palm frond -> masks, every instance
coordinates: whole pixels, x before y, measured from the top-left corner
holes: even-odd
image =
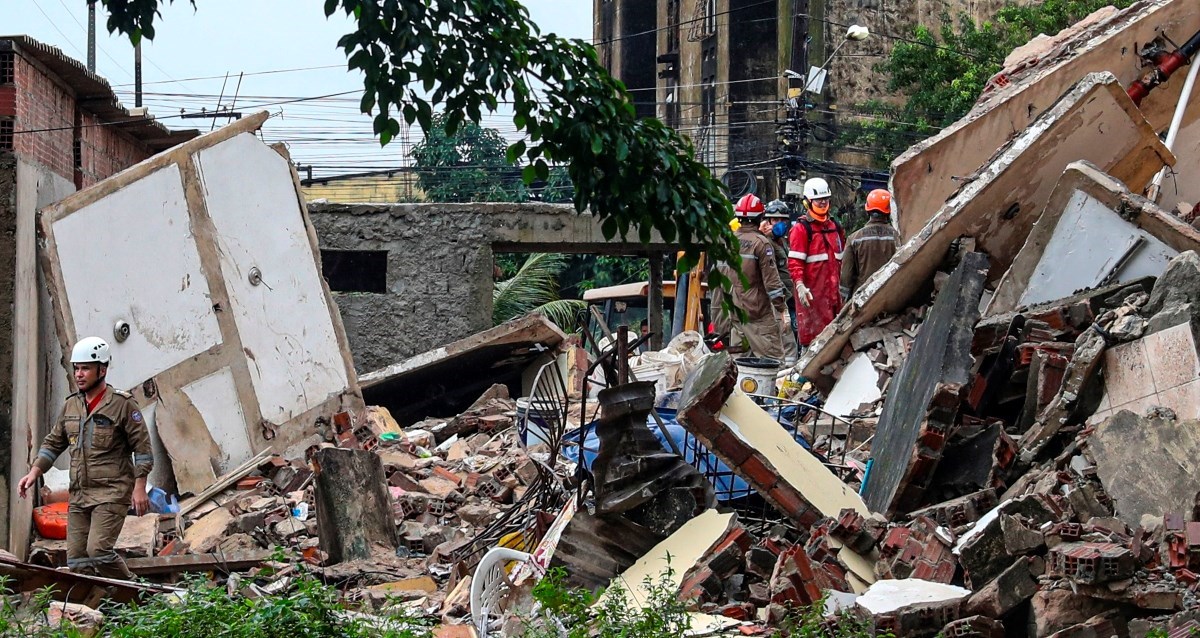
[[[522,316],[545,304],[559,300],[559,291],[557,278],[567,264],[567,256],[559,254],[538,253],[529,255],[513,277],[496,283],[493,296],[493,322],[497,324]]]
[[[585,301],[574,299],[560,299],[543,304],[533,309],[532,312],[542,314],[560,328],[565,333],[575,332],[580,326],[580,316],[587,306]]]

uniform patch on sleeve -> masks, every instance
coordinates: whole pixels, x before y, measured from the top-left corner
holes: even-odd
[[[133,410],[131,414],[131,419],[136,423],[142,423],[143,419],[141,413],[137,410]]]

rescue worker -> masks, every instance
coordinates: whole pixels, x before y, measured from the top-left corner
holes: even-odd
[[[868,194],[865,209],[870,215],[868,223],[862,228],[849,236],[841,268],[840,289],[842,300],[847,301],[860,285],[892,258],[900,244],[899,235],[891,223],[892,194],[884,189],[875,189]]]
[[[791,210],[785,202],[777,199],[766,205],[764,219],[759,228],[762,233],[772,240],[775,260],[785,294],[785,306],[787,310],[786,323],[782,325],[782,336],[785,365],[792,366],[798,359],[798,349],[794,321],[795,314],[794,299],[794,285],[788,267],[788,234],[791,224]]]
[[[803,203],[805,211],[790,231],[788,265],[795,287],[795,300],[797,312],[797,333],[800,346],[805,349],[811,342],[832,320],[841,307],[839,287],[841,267],[845,243],[845,233],[841,226],[831,215],[831,192],[827,182],[819,177],[805,181]]]
[[[784,300],[785,294],[776,265],[773,244],[759,229],[765,211],[762,200],[750,193],[739,200],[734,209],[741,226],[736,230],[742,264],[740,274],[729,265],[723,263],[718,266],[720,272],[732,282],[732,303],[746,314],[746,323],[739,323],[735,317],[731,322],[731,351],[748,348],[754,356],[783,360],[784,354],[781,326],[790,323]],[[742,283],[743,274],[748,285]],[[725,313],[719,307],[717,313]]]
[[[138,517],[150,510],[146,482],[154,462],[147,427],[131,395],[107,384],[105,378],[111,358],[108,344],[100,337],[88,337],[79,341],[72,350],[73,377],[78,392],[68,398],[57,421],[43,442],[34,465],[17,486],[23,499],[64,450],[70,452],[70,479],[67,536],[67,565],[72,571],[112,578],[131,579],[132,575],[114,548],[131,504]]]

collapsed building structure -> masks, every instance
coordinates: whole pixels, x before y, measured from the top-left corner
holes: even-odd
[[[762,634],[798,609],[824,602],[830,623],[850,616],[897,636],[1142,636],[1154,629],[1184,633],[1200,625],[1200,483],[1194,471],[1200,436],[1200,242],[1187,177],[1197,164],[1193,109],[1178,77],[1146,76],[1182,36],[1200,31],[1200,16],[1183,0],[1143,0],[1123,12],[1107,11],[1017,54],[968,117],[896,160],[894,178],[906,244],[848,302],[798,364],[807,385],[785,384],[784,396],[745,394],[730,356],[708,353],[698,335],[682,334],[660,352],[638,354],[625,329],[584,343],[534,315],[356,376],[338,313],[316,266],[318,242],[284,155],[253,138],[254,117],[183,145],[43,211],[44,260],[63,344],[84,332],[127,328],[113,373],[151,412],[174,485],[185,498],[175,516],[131,518],[121,545],[136,573],[157,577],[192,570],[241,571],[261,596],[286,591],[302,566],[336,580],[367,610],[382,610],[388,598],[483,634],[528,611],[529,586],[550,566],[566,567],[571,584],[595,590],[618,584],[647,605],[640,583],[670,567],[667,584],[691,610],[694,628],[716,635]],[[70,245],[121,213],[161,240],[162,310],[114,305],[78,284],[85,273],[67,258]],[[62,543],[39,538],[28,562],[2,557],[0,565],[23,589],[53,582],[75,599],[110,585],[45,570],[61,560]],[[293,564],[259,572],[273,546],[284,546]],[[151,585],[122,585],[110,594],[124,600],[163,590]],[[151,216],[129,201],[162,202]],[[1159,138],[1179,120],[1171,146]],[[634,378],[653,367],[657,382]]]

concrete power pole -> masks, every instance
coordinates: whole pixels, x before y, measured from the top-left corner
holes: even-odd
[[[135,86],[135,107],[141,107],[143,100],[142,65],[142,48],[140,40],[135,46],[135,50],[134,54],[135,58],[134,64]]]
[[[96,67],[96,0],[88,0],[88,35],[87,58],[87,67],[89,72],[95,73]]]

